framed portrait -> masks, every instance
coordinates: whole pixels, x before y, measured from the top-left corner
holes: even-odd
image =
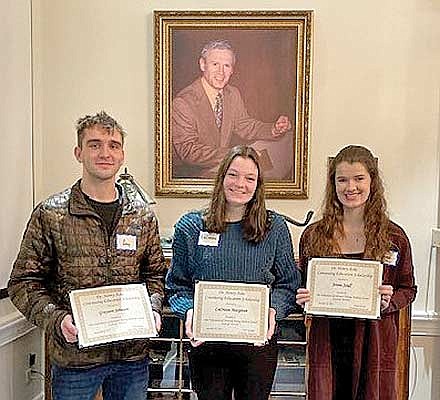
[[[235,145],[244,144],[252,146],[259,154],[260,164],[265,181],[267,198],[290,198],[303,199],[308,197],[308,160],[310,127],[311,79],[313,11],[154,11],[155,70],[155,196],[176,197],[210,197],[217,168],[226,153]]]

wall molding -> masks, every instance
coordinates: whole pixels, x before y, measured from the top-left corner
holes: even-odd
[[[26,335],[35,329],[36,329],[35,325],[27,321],[21,313],[17,311],[13,311],[7,315],[0,318],[0,347],[4,346],[21,337]]]
[[[429,312],[414,310],[412,314],[411,336],[440,337],[440,315],[436,312]]]

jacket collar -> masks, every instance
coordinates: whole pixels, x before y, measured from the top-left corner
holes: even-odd
[[[81,179],[79,179],[72,187],[69,202],[69,210],[70,214],[75,215],[89,215],[98,216],[93,208],[87,201],[85,196],[80,187]],[[123,214],[133,212],[133,208],[128,199],[122,186],[116,183],[116,187],[119,193],[119,203],[123,210]]]

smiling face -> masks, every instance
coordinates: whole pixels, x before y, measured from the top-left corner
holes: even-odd
[[[201,57],[199,61],[199,65],[203,75],[203,77],[209,85],[215,89],[220,90],[224,88],[228,83],[233,73],[234,56],[231,50],[223,49],[210,49],[205,58]]]
[[[335,183],[335,188],[337,197],[344,209],[344,211],[364,208],[370,194],[371,184],[371,177],[364,165],[359,162],[350,163],[343,161],[336,166]]]
[[[258,176],[258,168],[254,161],[250,158],[245,158],[238,155],[231,163],[227,171],[223,181],[223,186],[227,207],[243,207],[243,211],[245,209],[246,205],[253,197],[257,188]]]
[[[74,153],[76,158],[83,166],[83,180],[89,183],[99,183],[110,180],[113,181],[124,160],[124,154],[122,136],[120,132],[116,130],[110,132],[102,126],[96,125],[90,128],[85,128],[81,146],[75,147]]]

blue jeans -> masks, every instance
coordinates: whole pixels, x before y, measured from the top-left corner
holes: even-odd
[[[148,376],[148,358],[141,361],[131,362],[115,362],[87,369],[67,368],[62,368],[52,364],[52,394],[53,400],[93,400],[100,387],[102,386],[103,400],[144,400],[147,398]]]

